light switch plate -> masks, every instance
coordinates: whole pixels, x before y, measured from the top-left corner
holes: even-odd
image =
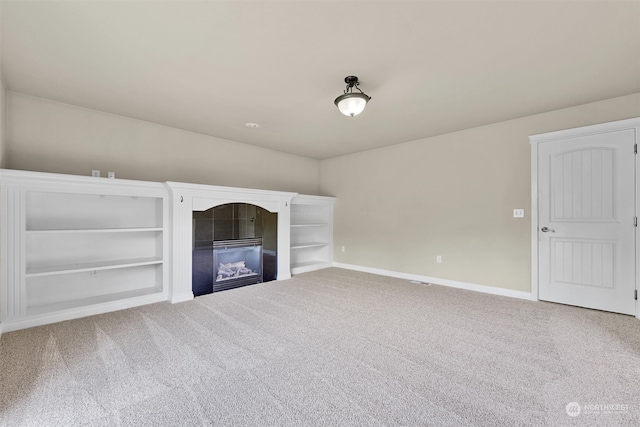
[[[513,209],[513,217],[516,218],[524,218],[524,209]]]

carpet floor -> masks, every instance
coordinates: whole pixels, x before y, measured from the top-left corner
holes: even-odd
[[[0,341],[0,426],[202,426],[206,425],[261,426],[353,426],[423,425],[444,426],[640,425],[640,322],[632,317],[548,303],[520,300],[332,268],[299,275],[287,281],[265,283],[204,296],[180,304],[161,303],[4,334]]]

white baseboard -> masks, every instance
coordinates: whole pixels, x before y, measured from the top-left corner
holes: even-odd
[[[291,273],[288,271],[287,271],[283,273],[278,272],[277,275],[276,280],[278,281],[291,279]]]
[[[102,303],[59,311],[26,318],[7,321],[0,324],[1,332],[9,332],[69,320],[121,310],[159,302],[167,301],[167,293],[154,294]]]
[[[333,266],[333,263],[329,261],[330,262],[320,262],[303,266],[297,267],[291,267],[291,275],[301,274],[307,272],[315,271]]]
[[[531,292],[519,291],[508,289],[458,281],[406,273],[355,265],[334,262],[333,266],[339,268],[370,273],[380,275],[397,278],[433,284],[462,289],[484,293],[510,297],[520,299],[533,300]]]
[[[194,295],[192,291],[188,291],[190,292],[186,292],[172,295],[170,299],[170,301],[173,305],[173,303],[178,303],[191,300],[194,299]]]

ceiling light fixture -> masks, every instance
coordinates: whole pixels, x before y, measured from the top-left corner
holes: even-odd
[[[362,92],[359,88],[359,84],[358,77],[354,76],[347,76],[344,80],[347,86],[343,94],[337,97],[334,102],[342,114],[353,117],[362,113],[367,103],[371,98]],[[352,92],[355,87],[360,93]]]

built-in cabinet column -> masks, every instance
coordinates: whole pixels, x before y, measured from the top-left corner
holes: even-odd
[[[3,170],[0,174],[2,204],[1,245],[0,317],[3,331],[12,330],[165,300],[167,296],[168,256],[168,203],[166,190],[162,184],[146,182]]]
[[[193,294],[191,286],[192,258],[192,197],[187,195],[183,192],[176,191],[169,185],[170,192],[171,208],[170,207],[172,225],[171,238],[171,249],[170,253],[171,261],[171,268],[172,286],[169,295],[170,302],[175,303],[193,299]]]

